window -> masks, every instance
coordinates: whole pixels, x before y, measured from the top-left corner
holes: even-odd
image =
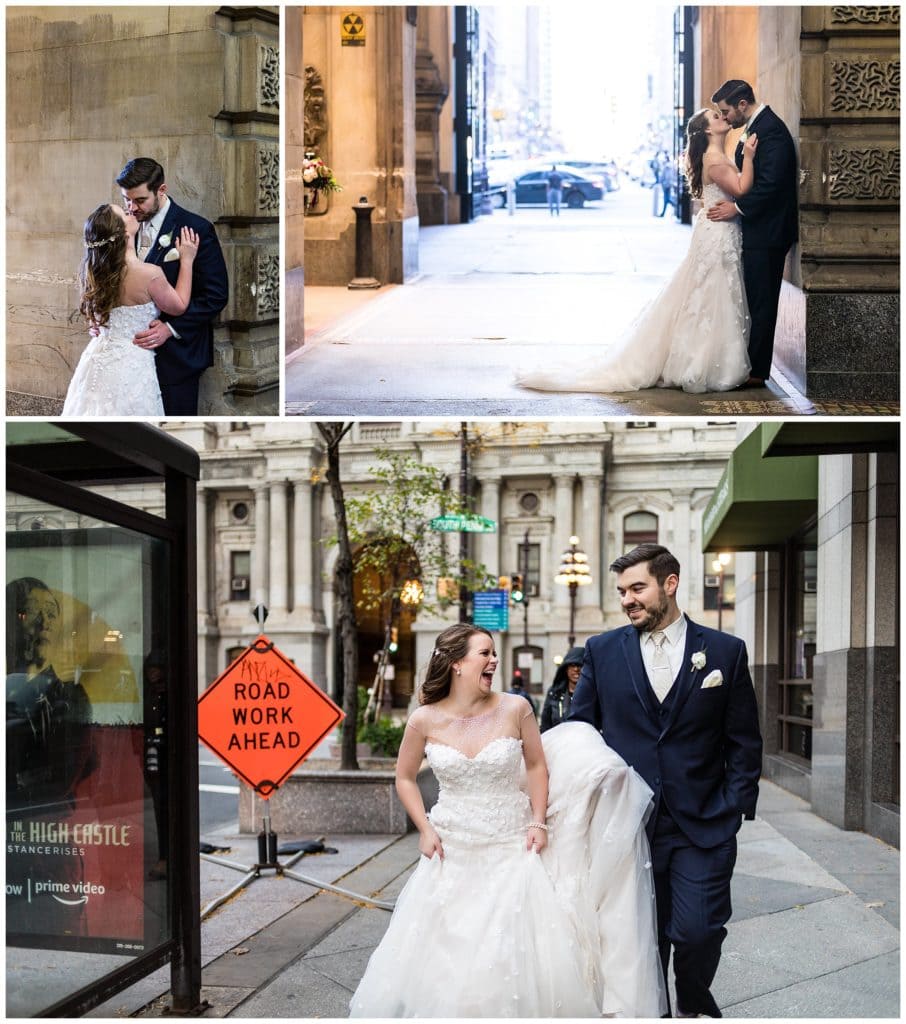
[[[722,611],[735,608],[735,556],[730,553],[707,552],[703,560],[704,565],[703,610],[708,611]],[[715,562],[721,566],[717,569]]]
[[[817,585],[817,529],[813,524],[807,531],[787,544],[784,561],[785,567],[786,613],[783,625],[784,647],[783,675],[779,683],[778,728],[778,751],[808,764],[811,760],[813,702],[812,682],[816,640]]]
[[[250,551],[233,551],[230,556],[230,601],[246,601],[250,599]]]
[[[658,517],[652,513],[638,510],[625,516],[623,522],[623,553],[627,552],[642,543],[650,542],[657,543],[658,539]]]
[[[529,544],[527,547],[527,565],[525,575],[526,596],[531,597],[538,597],[540,590],[540,544]],[[522,550],[525,551],[526,546],[522,544]]]

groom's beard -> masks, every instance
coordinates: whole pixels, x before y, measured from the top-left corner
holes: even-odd
[[[632,626],[639,632],[652,632],[660,628],[668,616],[670,609],[668,600],[665,592],[661,591],[657,604],[653,606],[639,605],[646,612],[643,617],[630,621]]]

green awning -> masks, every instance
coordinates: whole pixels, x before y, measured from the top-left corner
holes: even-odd
[[[778,424],[760,425],[737,446],[715,491],[703,514],[702,551],[737,551],[762,550],[777,547],[798,531],[806,520],[817,511],[818,487],[818,455],[774,457],[764,458],[767,433]]]
[[[763,442],[762,454],[767,457],[822,454],[852,454],[864,452],[897,452],[899,442],[899,423],[895,421],[875,420],[865,420],[857,422],[836,420],[819,422],[797,421],[774,422],[761,425]]]

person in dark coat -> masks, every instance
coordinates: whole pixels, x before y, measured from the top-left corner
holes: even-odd
[[[559,666],[547,694],[542,711],[540,727],[541,733],[559,724],[567,718],[570,710],[572,696],[579,678],[584,657],[584,647],[578,646],[570,649]]]

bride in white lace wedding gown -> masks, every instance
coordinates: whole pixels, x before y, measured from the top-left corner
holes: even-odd
[[[353,1017],[658,1017],[666,1009],[657,950],[653,888],[644,825],[652,798],[649,787],[585,723],[565,723],[545,733],[543,743],[530,704],[519,695],[493,693],[490,683],[497,661],[490,635],[468,625],[452,627],[439,636],[422,693],[436,698],[446,678],[447,696],[423,705],[410,716],[397,770],[399,794],[420,832],[421,860],[399,897],[389,925],[350,1003]],[[439,782],[441,795],[427,816],[414,779],[424,753]]]
[[[625,392],[655,387],[680,388],[690,394],[731,390],[748,379],[750,366],[747,350],[750,322],[743,278],[740,225],[737,220],[719,222],[707,220],[706,209],[722,200],[736,198],[750,190],[754,179],[755,134],[746,142],[742,173],[724,154],[723,145],[730,126],[716,110],[701,110],[690,119],[687,131],[687,174],[693,196],[702,199],[703,207],[696,218],[687,254],[659,296],[648,304],[626,332],[597,360],[569,368],[559,364],[556,370],[539,370],[517,375],[516,384],[535,390],[575,392]]]
[[[133,345],[134,334],[147,328],[160,312],[181,313],[189,304],[193,260],[197,250],[197,235],[185,228],[176,242],[180,256],[180,268],[176,288],[169,285],[160,266],[139,261],[134,243],[138,225],[135,219],[113,204],[104,204],[92,213],[85,225],[86,254],[80,272],[82,295],[80,310],[95,330],[76,367],[65,398],[62,416],[137,416],[162,417],[164,413],[153,351]]]

